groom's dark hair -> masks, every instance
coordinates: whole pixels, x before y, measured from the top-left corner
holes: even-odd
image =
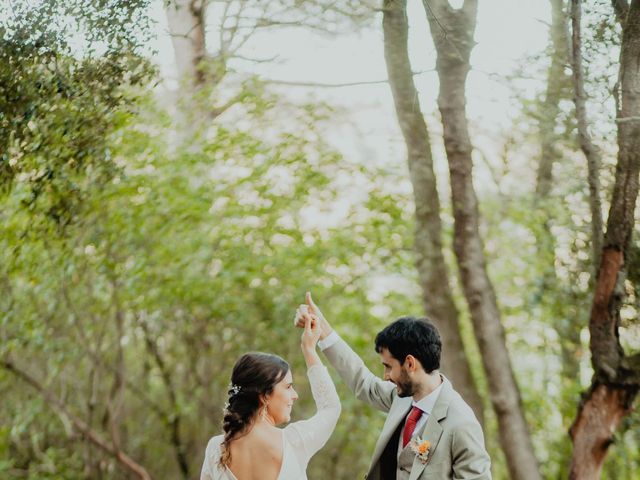
[[[378,354],[385,348],[403,365],[408,354],[418,359],[426,373],[439,369],[442,344],[438,330],[427,318],[401,317],[380,331],[375,338],[375,349]]]

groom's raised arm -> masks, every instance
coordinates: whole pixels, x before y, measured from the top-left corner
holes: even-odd
[[[337,333],[333,332],[335,339],[333,344],[323,349],[320,347],[331,364],[359,400],[363,401],[384,412],[388,412],[394,399],[395,384],[381,379],[375,375],[365,366],[363,361]]]
[[[351,348],[332,328],[317,306],[313,302],[311,295],[307,293],[307,305],[301,305],[296,316],[296,324],[299,324],[298,319],[303,313],[305,307],[318,318],[321,323],[321,336],[318,345],[334,368],[356,396],[359,399],[386,413],[390,408],[394,398],[395,385],[376,376],[365,366],[363,361]]]

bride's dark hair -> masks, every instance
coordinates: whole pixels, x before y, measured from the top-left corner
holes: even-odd
[[[242,355],[238,360],[233,368],[231,379],[231,387],[228,392],[229,398],[224,412],[223,423],[224,438],[221,447],[220,467],[227,466],[231,462],[230,445],[232,441],[248,433],[254,421],[261,406],[261,399],[270,394],[274,388],[285,376],[290,368],[288,363],[279,356],[260,352],[253,352]]]

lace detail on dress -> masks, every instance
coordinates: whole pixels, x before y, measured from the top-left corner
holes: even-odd
[[[314,365],[309,368],[307,373],[309,379],[313,397],[315,401],[318,410],[329,408],[333,405],[340,403],[335,387],[328,372],[327,368],[321,365]]]
[[[201,473],[201,480],[231,480],[234,478],[228,469],[219,467],[219,463],[221,454],[220,446],[223,439],[223,435],[219,435],[212,438],[209,442],[206,449],[204,462]]]
[[[341,408],[340,401],[334,385],[326,367],[322,365],[314,365],[308,369],[307,373],[317,410],[316,414],[311,418],[293,423],[285,428],[285,437],[294,450],[298,461],[302,468],[305,469],[311,457],[322,448],[332,434],[340,414]]]

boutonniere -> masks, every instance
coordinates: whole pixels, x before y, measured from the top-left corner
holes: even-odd
[[[424,440],[418,436],[417,436],[412,439],[409,445],[411,450],[415,453],[419,460],[425,465],[428,461],[431,453],[431,445],[428,440]]]

